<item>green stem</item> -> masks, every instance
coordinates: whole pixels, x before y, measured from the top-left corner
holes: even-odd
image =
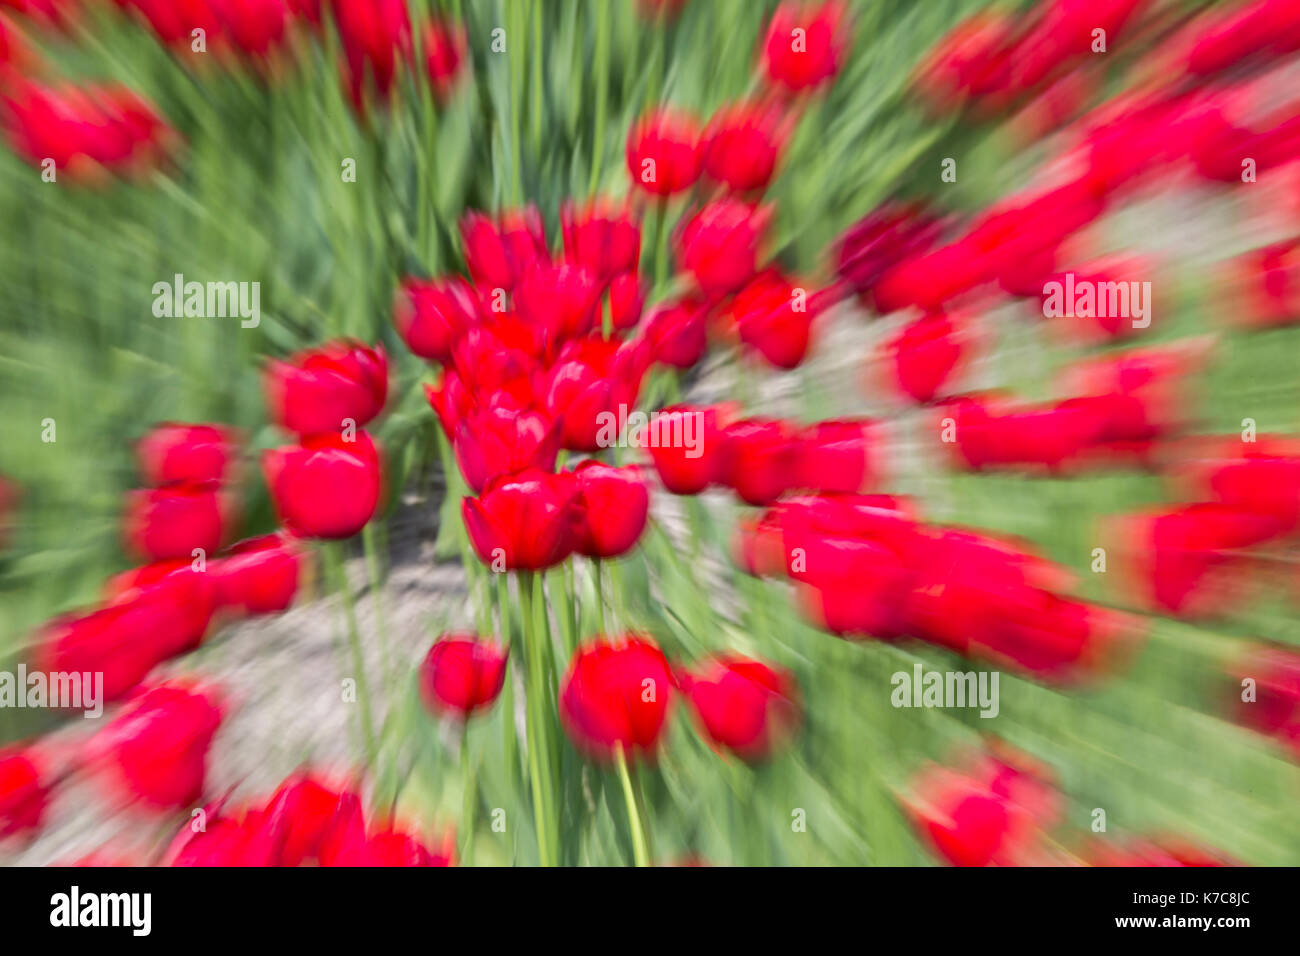
[[[632,782],[625,753],[621,743],[615,745],[615,759],[617,772],[622,786],[627,809],[629,825],[632,834],[634,862],[637,867],[648,867],[650,858],[647,838],[636,792]]]
[[[368,576],[370,584],[377,640],[380,654],[381,677],[381,687],[390,688],[393,674],[388,646],[386,617],[382,597],[383,584],[376,537],[375,525],[373,521],[363,528],[363,543]]]
[[[593,562],[595,581],[596,605],[597,611],[598,633],[605,635],[606,631],[602,577],[602,559],[596,558]]]
[[[656,201],[655,212],[654,247],[655,251],[654,278],[654,290],[658,291],[663,284],[668,273],[668,264],[669,255],[667,238],[666,221],[668,217],[668,199],[664,197]]]
[[[504,752],[508,775],[512,781],[517,780],[519,771],[518,738],[515,717],[514,692],[514,674],[508,670],[503,690],[503,712]],[[509,596],[507,579],[504,574],[492,574],[497,583],[497,599],[500,633],[510,651],[510,661],[507,667],[519,667],[520,642],[515,638],[509,612]]]
[[[600,2],[596,4],[597,14],[595,33],[594,71],[592,75],[597,78],[596,89],[595,119],[592,146],[592,160],[589,193],[594,195],[599,185],[605,141],[608,84],[605,80],[609,73],[610,21],[609,12],[612,3]]]
[[[463,792],[461,830],[462,843],[458,863],[463,866],[471,865],[474,842],[476,813],[478,800],[476,774],[471,752],[468,742],[468,721],[462,730],[460,750]]]
[[[365,674],[364,662],[354,600],[346,574],[343,559],[343,546],[341,542],[326,542],[322,548],[336,585],[341,594],[347,623],[353,668],[356,674],[358,700],[361,710],[361,717],[367,764],[373,766],[378,758],[368,683]]]
[[[544,649],[541,645],[541,637],[535,626],[532,572],[520,572],[517,579],[521,601],[521,612],[525,622],[524,649],[527,660],[525,692],[526,698],[528,759],[533,797],[534,817],[538,846],[539,861],[542,866],[556,866],[556,847],[553,841],[553,792],[551,784],[545,697],[548,689],[544,663]]]

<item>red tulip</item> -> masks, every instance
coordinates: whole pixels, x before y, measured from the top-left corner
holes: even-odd
[[[654,196],[665,197],[688,189],[699,177],[701,160],[698,129],[693,119],[685,114],[661,108],[644,116],[629,132],[626,147],[626,162],[633,183]]]
[[[871,423],[860,419],[850,420],[846,419],[819,422],[804,429],[798,439],[796,478],[794,483],[802,488],[822,493],[836,493],[855,494],[863,491],[873,479],[869,438]]]
[[[387,358],[381,345],[371,348],[356,342],[336,341],[317,349],[299,353],[286,362],[272,361],[268,366],[266,384],[269,408],[276,423],[301,436],[336,434],[350,425],[359,429],[380,413],[387,399],[388,383]]]
[[[534,207],[502,213],[495,221],[482,213],[470,211],[461,219],[460,227],[468,270],[476,285],[482,290],[501,289],[510,293],[523,274],[535,264],[550,262],[541,217]]]
[[[1237,456],[1215,462],[1205,480],[1214,499],[1226,507],[1236,509],[1265,520],[1269,523],[1269,538],[1289,535],[1300,529],[1300,450],[1293,446],[1289,455],[1284,446],[1257,441],[1255,446],[1241,445]]]
[[[466,33],[462,25],[435,18],[426,23],[423,33],[423,43],[426,73],[436,100],[442,103],[449,97],[465,68],[468,52]]]
[[[201,550],[206,554],[215,554],[221,547],[227,523],[222,495],[214,485],[186,485],[129,491],[124,517],[124,534],[131,550],[151,561],[192,558],[194,550]]]
[[[785,422],[772,419],[745,419],[728,425],[725,430],[728,453],[727,485],[745,502],[752,505],[769,505],[788,491],[795,480],[797,447],[791,427]]]
[[[639,276],[634,272],[628,272],[614,278],[609,284],[609,299],[611,326],[614,331],[621,331],[632,328],[640,321],[645,301],[645,296]]]
[[[981,757],[974,765],[956,770],[931,766],[918,776],[904,805],[911,819],[934,849],[950,864],[960,866],[1012,865],[1030,862],[1043,833],[1058,818],[1060,798],[1040,772],[1019,769],[997,758]]]
[[[871,296],[874,307],[882,315],[915,306],[932,312],[944,309],[951,300],[989,280],[987,257],[967,241],[957,241],[905,259],[884,271],[873,286]]]
[[[470,634],[446,634],[434,642],[420,668],[420,690],[426,706],[436,713],[448,713],[463,719],[488,708],[494,703],[504,684],[508,650],[495,644],[482,641]]]
[[[509,403],[489,407],[468,416],[457,426],[454,442],[454,451],[458,465],[471,490],[478,494],[497,477],[517,474],[530,469],[553,471],[560,446],[560,423],[545,413],[533,407],[517,408]]]
[[[597,275],[583,266],[567,264],[559,265],[541,264],[525,272],[515,288],[515,304],[521,318],[540,334],[549,347],[554,348],[560,343],[590,333],[596,317],[602,290]]]
[[[436,850],[429,849],[415,836],[387,825],[363,834],[352,831],[334,847],[328,859],[322,861],[323,865],[350,867],[438,867],[451,866],[453,861],[451,842]]]
[[[697,364],[707,352],[707,309],[701,301],[691,295],[660,304],[655,308],[647,320],[644,334],[655,362],[685,370]]]
[[[458,335],[479,320],[479,303],[474,289],[457,276],[443,280],[405,279],[394,306],[394,324],[400,336],[414,354],[429,361],[446,364],[451,360],[453,345]]]
[[[277,613],[286,610],[291,604],[298,589],[306,558],[302,551],[291,539],[279,534],[270,534],[239,542],[212,563],[211,571],[217,582],[217,598],[220,605],[248,615]]]
[[[528,471],[497,480],[478,498],[467,497],[462,500],[462,514],[471,544],[481,560],[496,570],[543,570],[563,561],[573,550],[572,527],[575,486],[570,478],[539,471]]]
[[[209,0],[117,0],[119,7],[134,8],[162,43],[171,46],[190,46],[192,29],[203,29],[206,35],[215,39],[222,35],[221,26],[215,9]]]
[[[781,746],[792,733],[800,718],[799,696],[793,673],[758,661],[734,655],[724,655],[681,676],[681,690],[691,704],[706,737],[717,747],[727,749],[747,761],[761,760]]]
[[[771,216],[770,207],[754,207],[735,199],[728,198],[705,205],[682,228],[677,239],[677,260],[680,268],[692,275],[699,290],[708,300],[716,300],[742,287],[753,275],[757,266],[760,242]]]
[[[608,558],[620,556],[633,548],[645,528],[648,514],[649,494],[639,468],[634,466],[614,467],[590,459],[578,465],[573,473],[576,480],[577,494],[575,501],[575,551],[592,558]]]
[[[412,30],[405,0],[339,0],[331,5],[343,49],[346,85],[353,104],[363,115],[370,95],[382,102],[388,101],[402,63],[410,58],[412,50]]]
[[[238,867],[275,865],[276,849],[273,836],[266,830],[262,813],[251,811],[240,817],[218,815],[214,812],[209,813],[203,829],[195,832],[187,822],[163,855],[163,865],[175,867]]]
[[[801,537],[787,532],[783,540],[791,575],[800,583],[797,589],[803,610],[815,626],[842,637],[893,640],[906,633],[903,605],[914,579],[903,554],[887,543],[839,534],[813,537]]]
[[[781,146],[781,135],[778,127],[779,113],[757,105],[739,104],[723,110],[714,116],[705,132],[703,154],[703,165],[706,175],[738,192],[765,189],[774,173]]]
[[[33,651],[34,666],[46,672],[103,673],[103,698],[107,702],[121,698],[141,681],[156,664],[197,647],[207,630],[216,603],[212,580],[203,572],[196,571],[187,563],[152,565],[111,579],[107,603],[96,610],[59,616],[45,625]]]
[[[1108,412],[1095,402],[1068,401],[1051,406],[1018,408],[1004,412],[994,410],[980,397],[965,397],[950,404],[944,411],[954,422],[955,442],[953,446],[965,464],[976,469],[994,465],[1017,464],[1040,464],[1054,470],[1075,459],[1093,445],[1104,428]]]
[[[864,305],[870,305],[882,314],[888,311],[888,302],[882,303],[874,298],[875,287],[885,273],[902,262],[928,251],[939,238],[942,228],[940,221],[927,213],[921,206],[886,203],[856,223],[837,241],[837,274],[850,285]]]
[[[628,210],[617,207],[611,202],[592,201],[581,208],[567,202],[560,213],[566,262],[582,266],[603,283],[623,273],[635,272],[638,266],[641,246],[640,225]]]
[[[43,821],[50,792],[43,781],[42,770],[33,752],[9,746],[0,752],[0,839],[37,830]]]
[[[770,364],[781,369],[794,369],[804,360],[810,344],[812,322],[819,307],[815,301],[810,301],[810,291],[796,285],[772,269],[758,275],[736,294],[730,307],[740,339],[745,345],[759,353]]]
[[[1267,645],[1260,647],[1251,647],[1248,652],[1230,666],[1229,673],[1233,682],[1228,688],[1232,701],[1232,712],[1238,722],[1263,734],[1273,737],[1300,756],[1300,655],[1288,648]],[[1243,699],[1246,679],[1254,681],[1254,693],[1249,700]]]
[[[209,573],[205,564],[189,561],[155,563],[115,575],[105,583],[104,594],[106,603],[135,605],[146,612],[151,627],[144,639],[154,647],[159,661],[192,650],[202,642],[218,604],[219,589],[215,576]]]
[[[470,327],[453,345],[453,366],[460,381],[471,397],[493,394],[520,380],[542,375],[539,357],[542,350],[545,330],[538,328],[535,340],[529,328],[521,329],[518,324],[495,321],[489,326]]]
[[[931,402],[948,381],[962,356],[962,347],[957,328],[948,316],[933,313],[911,323],[887,346],[892,358],[896,384],[901,392],[919,402]]]
[[[268,801],[259,821],[259,829],[271,835],[274,842],[274,864],[281,866],[298,866],[310,860],[318,860],[331,839],[347,828],[360,804],[359,798],[348,790],[335,788],[308,772],[299,772],[286,779]]]
[[[926,56],[916,73],[915,86],[922,99],[933,111],[942,113],[959,108],[970,98],[991,100],[991,109],[1003,108],[1010,97],[1014,59],[1018,52],[1016,48],[1016,26],[1009,17],[996,12],[982,11],[967,18],[952,29]]]
[[[12,70],[18,75],[22,75],[21,70],[26,69],[35,72],[38,62],[34,54],[12,22],[6,16],[0,16],[0,75],[7,75]]]
[[[281,524],[297,536],[330,539],[347,538],[360,531],[374,514],[379,502],[382,483],[382,462],[378,448],[366,432],[358,431],[353,442],[340,435],[320,435],[304,439],[301,445],[277,448],[264,452],[263,469]]]
[[[244,55],[258,57],[267,57],[286,43],[291,19],[291,14],[284,0],[208,0],[210,7],[219,19],[222,29],[221,36],[232,44],[234,48]]]
[[[651,758],[665,728],[673,678],[666,659],[658,647],[647,639],[627,636],[612,642],[602,637],[578,649],[560,686],[559,706],[561,721],[576,747],[592,758],[610,759],[619,746],[631,757],[641,754]]]
[[[65,174],[74,180],[95,180],[106,170],[127,174],[158,166],[166,156],[175,136],[150,105],[128,89],[113,86],[51,90],[23,80],[0,89],[0,118],[9,144],[24,160],[37,166],[50,159],[61,176]]]
[[[593,336],[567,341],[548,374],[546,388],[546,407],[552,415],[562,420],[562,447],[577,451],[594,452],[614,438],[606,423],[620,420],[620,408],[634,409],[649,359],[649,350],[643,342],[622,343]]]
[[[130,702],[114,720],[89,741],[91,760],[105,764],[118,787],[129,798],[160,809],[185,808],[193,805],[203,794],[208,749],[222,719],[222,708],[211,691],[189,683],[173,682],[152,687]]]
[[[1234,586],[1237,570],[1231,553],[1270,538],[1277,525],[1267,517],[1213,503],[1197,503],[1142,517],[1128,524],[1124,545],[1132,549],[1133,577],[1146,600],[1164,612],[1186,617],[1198,617],[1222,611],[1225,604],[1235,597]]]
[[[141,475],[146,484],[156,487],[173,484],[202,484],[223,482],[235,452],[234,434],[224,427],[206,424],[163,423],[154,427],[136,446]]]
[[[763,44],[764,67],[769,82],[796,92],[812,89],[833,78],[842,65],[848,40],[847,33],[848,25],[842,4],[836,0],[815,4],[804,4],[787,0],[774,13]]]
[[[451,440],[454,436],[458,425],[474,406],[474,399],[453,369],[447,369],[442,374],[437,385],[424,385],[426,398],[436,414],[445,435]]]
[[[1293,0],[1257,0],[1253,2],[1238,5],[1197,21],[1186,62],[1186,69],[1194,75],[1203,76],[1220,72],[1252,57],[1271,58],[1300,49],[1300,27],[1297,27]]]
[[[651,421],[646,441],[654,466],[664,487],[673,494],[691,495],[700,493],[712,484],[724,484],[730,473],[727,435],[717,409],[679,405],[660,410]]]
[[[970,532],[944,529],[925,536],[924,546],[915,550],[914,577],[903,610],[911,634],[963,654],[975,647],[997,646],[1009,606],[1036,589],[1034,558],[1022,551],[993,538]]]
[[[1268,246],[1235,260],[1232,264],[1236,288],[1245,305],[1244,315],[1239,317],[1247,326],[1262,328],[1300,323],[1300,239],[1291,239]]]
[[[166,655],[145,635],[152,621],[149,606],[122,602],[83,613],[68,614],[54,619],[45,625],[34,652],[34,663],[39,669],[49,672],[103,673],[103,694],[106,701],[119,699],[140,682]]]

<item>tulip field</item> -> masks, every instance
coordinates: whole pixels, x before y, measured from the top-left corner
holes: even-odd
[[[1300,864],[1300,89],[1299,0],[0,0],[0,863],[25,866],[1288,866]]]

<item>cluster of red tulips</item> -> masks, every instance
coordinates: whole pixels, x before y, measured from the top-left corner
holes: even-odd
[[[324,866],[450,866],[454,859],[454,835],[448,834],[433,848],[388,816],[372,815],[368,821],[362,799],[355,786],[335,784],[307,770],[288,777],[264,804],[228,808],[223,802],[206,809],[203,828],[184,827],[163,854],[162,866],[230,866],[289,867],[313,864]]]
[[[29,162],[57,176],[64,173],[76,180],[92,180],[103,171],[128,177],[157,166],[168,157],[176,135],[143,98],[121,85],[79,86],[64,85],[53,87],[24,79],[5,81],[0,73],[0,125],[12,150]]]
[[[801,606],[814,625],[846,638],[920,639],[971,658],[1020,671],[1045,680],[1066,681],[1096,676],[1114,663],[1131,639],[1134,625],[1121,614],[1066,596],[1067,573],[1010,542],[968,530],[927,526],[919,520],[911,503],[894,495],[847,495],[789,497],[740,527],[735,551],[741,566],[755,575],[785,575],[794,581]]]
[[[231,528],[230,510],[223,487],[233,466],[236,446],[232,432],[218,425],[161,424],[138,443],[140,473],[152,487],[128,494],[124,517],[127,548],[149,562],[108,580],[104,599],[97,607],[64,615],[46,625],[32,654],[43,670],[63,672],[103,672],[105,698],[110,701],[126,696],[158,664],[197,648],[216,619],[281,612],[291,604],[303,572],[305,555],[290,537],[274,534],[247,539],[222,550]]]
[[[1274,563],[1286,564],[1281,551],[1267,552],[1295,543],[1300,526],[1300,449],[1294,439],[1260,436],[1253,443],[1228,439],[1203,442],[1185,468],[1187,482],[1200,496],[1195,502],[1119,518],[1118,540],[1127,544],[1128,578],[1140,603],[1162,613],[1192,618],[1222,614],[1242,602],[1253,571]]]
[[[945,425],[951,425],[951,448],[955,465],[973,470],[1014,467],[1040,467],[1056,474],[1073,467],[1130,462],[1152,464],[1176,435],[1186,416],[1185,392],[1179,387],[1196,354],[1182,346],[1134,350],[1112,357],[1086,360],[1070,370],[1080,393],[1061,401],[1032,405],[1017,404],[1001,396],[965,394],[943,404],[944,419],[936,430],[942,437]]]
[[[1239,322],[1249,328],[1275,328],[1300,322],[1300,237],[1275,243],[1232,260],[1226,270],[1223,286],[1233,298],[1227,301],[1239,305],[1240,310],[1236,315]]]
[[[800,721],[800,699],[793,675],[783,667],[735,654],[718,655],[689,668],[673,668],[661,650],[645,636],[629,635],[614,640],[598,639],[580,648],[559,685],[559,716],[576,747],[593,759],[610,761],[618,751],[652,758],[666,728],[672,694],[677,690],[687,700],[702,732],[715,748],[751,761],[763,760],[788,739]],[[446,634],[433,644],[420,669],[420,689],[427,706],[435,713],[462,721],[490,707],[502,689],[509,649],[469,634]]]
[[[423,70],[435,99],[446,99],[463,73],[468,55],[463,27],[435,16],[416,28],[412,25],[405,0],[376,0],[359,3],[307,0],[113,0],[122,13],[139,20],[162,43],[201,67],[208,58],[272,76],[293,62],[295,46],[306,36],[320,31],[324,10],[330,11],[342,43],[341,75],[349,100],[363,117],[370,103],[389,101],[402,67],[414,67],[413,29],[419,34]],[[0,14],[0,128],[13,151],[32,164],[79,181],[97,181],[104,173],[134,177],[160,166],[174,156],[180,138],[141,95],[121,85],[48,84],[32,78],[44,70],[39,57],[24,40],[18,22]],[[83,16],[79,2],[20,5],[28,29],[74,31]]]
[[[948,766],[930,765],[919,771],[900,798],[917,831],[938,856],[955,866],[1008,866],[1085,865],[1120,867],[1225,866],[1230,861],[1180,838],[1131,836],[1100,838],[1090,833],[1067,849],[1061,836],[1052,832],[1063,820],[1063,800],[1047,768],[1000,743],[990,750],[962,754]]]
[[[50,786],[76,769],[113,782],[112,792],[125,801],[159,809],[182,808],[202,795],[207,750],[222,717],[216,693],[193,680],[150,681],[156,667],[193,650],[220,624],[243,617],[282,612],[292,603],[305,570],[306,554],[293,537],[278,533],[251,538],[222,549],[232,525],[227,489],[237,452],[235,435],[223,426],[167,423],[154,428],[137,445],[139,469],[149,488],[129,493],[123,516],[127,549],[149,562],[108,579],[99,605],[60,616],[43,627],[30,654],[35,667],[45,672],[103,676],[101,704],[123,702],[113,720],[72,753],[57,745],[45,754],[40,743],[6,750],[1,762],[0,817],[7,832],[28,831],[40,825]]]
[[[282,525],[300,538],[345,539],[357,534],[371,519],[379,505],[383,488],[381,449],[363,428],[382,411],[388,396],[388,365],[382,347],[373,348],[352,341],[338,341],[269,364],[266,374],[267,401],[274,423],[298,437],[297,443],[268,451],[263,458],[264,475]]]

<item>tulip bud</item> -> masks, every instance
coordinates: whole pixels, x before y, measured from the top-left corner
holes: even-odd
[[[504,684],[508,650],[497,645],[482,641],[470,634],[446,634],[435,641],[421,664],[419,679],[422,698],[429,709],[437,713],[446,713],[465,719],[477,712],[488,708],[494,703]]]
[[[0,839],[37,830],[42,825],[50,793],[43,781],[42,769],[33,751],[10,747],[0,750]]]
[[[93,763],[105,767],[111,779],[126,798],[160,809],[185,808],[193,805],[203,794],[208,749],[222,719],[222,709],[211,691],[189,683],[174,682],[153,687],[132,700],[114,720],[90,740],[88,754]]]
[[[664,655],[655,644],[646,639],[628,636],[612,642],[602,637],[578,650],[561,684],[559,706],[562,723],[577,747],[591,758],[608,760],[620,746],[630,757],[638,755],[652,757],[666,726],[669,700],[673,685],[673,678]]]
[[[229,430],[217,425],[164,423],[154,427],[136,446],[141,476],[148,485],[155,487],[173,484],[207,485],[224,481],[235,450],[234,436]]]
[[[694,120],[683,113],[662,109],[646,115],[629,132],[626,147],[626,162],[633,184],[657,197],[665,197],[686,190],[698,180],[700,168],[699,132]]]
[[[330,539],[347,538],[359,532],[374,514],[379,502],[383,478],[380,451],[365,431],[358,431],[351,442],[341,435],[320,435],[304,439],[301,445],[277,448],[264,452],[263,469],[276,511],[282,525],[297,536]]]
[[[387,399],[388,383],[387,358],[381,346],[371,348],[358,343],[339,341],[291,357],[287,362],[272,361],[268,367],[266,382],[268,404],[273,419],[284,428],[301,436],[336,434],[349,426],[361,428],[380,413]]]
[[[487,487],[480,498],[463,498],[462,514],[471,544],[482,562],[495,570],[543,570],[563,561],[573,550],[572,526],[575,489],[572,479],[530,469],[519,474],[499,479]]]
[[[649,494],[639,468],[634,466],[614,467],[589,459],[579,464],[573,473],[576,480],[577,495],[575,499],[575,551],[589,557],[607,558],[620,556],[633,548],[645,527],[648,514]]]
[[[691,705],[707,738],[717,747],[729,750],[747,761],[762,760],[788,740],[800,718],[799,696],[793,675],[786,670],[735,655],[726,655],[684,674],[681,679],[681,689]]]

